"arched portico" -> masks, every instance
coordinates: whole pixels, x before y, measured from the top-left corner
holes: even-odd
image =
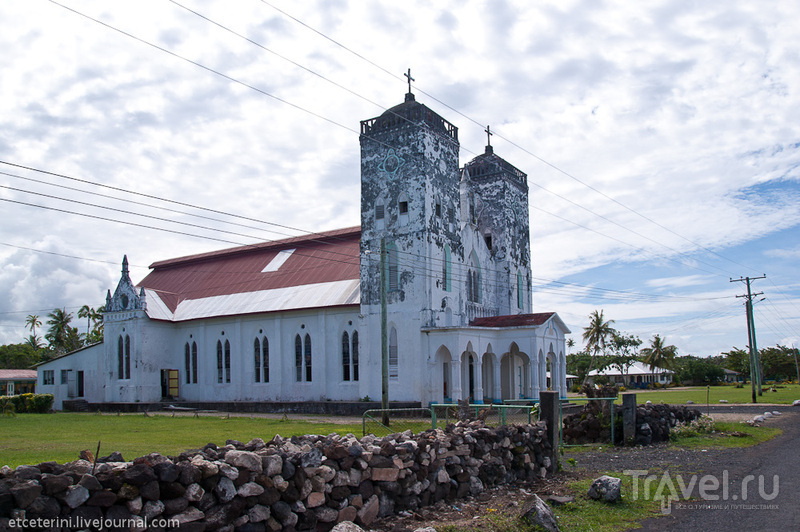
[[[451,400],[452,394],[452,358],[448,348],[443,345],[438,348],[435,356],[434,383],[434,397],[437,402],[447,402]]]
[[[501,358],[500,363],[501,382],[500,383],[502,400],[511,400],[529,398],[532,392],[531,375],[531,364],[530,357],[525,353],[520,351],[516,342],[511,342],[509,349]]]

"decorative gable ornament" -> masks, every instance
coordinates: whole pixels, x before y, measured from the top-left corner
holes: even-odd
[[[139,310],[146,310],[145,292],[143,287],[137,294],[136,288],[131,281],[129,273],[127,255],[123,257],[121,277],[113,295],[108,290],[106,301],[105,312],[121,312]]]

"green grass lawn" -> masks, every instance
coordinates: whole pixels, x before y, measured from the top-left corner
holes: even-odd
[[[246,442],[258,437],[268,441],[278,434],[284,437],[307,434],[352,433],[361,436],[361,422],[349,425],[303,421],[237,417],[223,418],[219,416],[197,417],[172,417],[164,415],[111,415],[56,413],[52,414],[20,414],[15,417],[0,417],[0,465],[18,466],[24,464],[34,465],[46,461],[68,462],[77,459],[81,450],[88,449],[95,453],[98,441],[102,441],[100,452],[101,457],[117,450],[128,460],[154,452],[166,455],[176,455],[185,450],[201,447],[210,442],[223,446],[228,438]]]
[[[742,388],[737,388],[733,386],[705,386],[691,387],[686,389],[646,390],[627,390],[637,394],[637,403],[643,403],[648,400],[654,403],[683,404],[690,400],[697,404],[706,404],[708,394],[710,404],[718,404],[722,398],[732,404],[737,403],[750,404],[752,399],[751,389],[749,384]],[[757,403],[791,404],[795,400],[800,399],[800,385],[794,384],[776,386],[776,392],[770,392],[770,386],[762,386],[762,396],[757,396]],[[616,402],[621,405],[621,396]]]

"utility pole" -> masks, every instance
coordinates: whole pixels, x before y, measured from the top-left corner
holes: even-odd
[[[748,341],[750,352],[751,384],[752,396],[752,402],[756,404],[756,385],[758,389],[758,396],[762,395],[759,357],[757,349],[755,327],[752,308],[752,298],[762,294],[763,292],[752,294],[750,283],[753,280],[766,278],[765,274],[760,277],[752,278],[749,277],[741,278],[735,280],[731,278],[729,282],[745,282],[747,287],[747,294],[735,297],[746,297],[746,314],[748,330]]]
[[[795,348],[793,343],[792,348],[796,366],[798,382],[800,385],[800,365],[798,365],[798,349]]]
[[[387,311],[387,256],[385,239],[381,237],[380,252],[380,294],[381,316],[381,350],[382,404],[382,424],[388,427],[389,423],[388,407],[389,397],[389,372],[388,368],[389,358],[388,354]]]

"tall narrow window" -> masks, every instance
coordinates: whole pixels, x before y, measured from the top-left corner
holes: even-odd
[[[359,380],[359,355],[358,332],[354,331],[352,335],[352,373],[354,382]]]
[[[299,334],[295,337],[295,355],[296,377],[297,383],[302,381],[303,368],[302,345],[302,340]]]
[[[122,336],[120,335],[118,339],[118,379],[124,379],[124,341]]]
[[[389,341],[389,378],[397,378],[399,374],[398,342],[396,329],[392,327],[390,332]]]
[[[305,361],[305,367],[306,381],[311,383],[312,379],[312,352],[311,339],[309,334],[305,334],[305,339],[304,353]]]
[[[450,291],[452,287],[452,272],[451,251],[449,245],[445,243],[444,248],[443,275],[443,289],[446,291]]]
[[[254,341],[254,378],[256,383],[261,382],[261,347],[260,342],[257,337]]]
[[[350,354],[350,340],[347,331],[345,331],[342,336],[342,377],[344,381],[350,381],[351,377],[350,370],[351,359]]]
[[[131,357],[131,343],[130,336],[126,334],[125,339],[125,379],[130,379]]]
[[[217,365],[218,379],[218,383],[223,383],[223,349],[221,340],[218,340],[217,345]]]
[[[389,244],[387,247],[388,275],[388,291],[397,290],[399,287],[398,256],[397,247],[393,244]]]
[[[385,215],[385,209],[384,204],[380,203],[375,205],[375,219],[378,220],[383,220]]]
[[[517,272],[517,300],[518,308],[521,309],[523,308],[523,281],[521,273]]]
[[[473,302],[473,295],[472,274],[472,270],[468,268],[467,281],[467,299],[469,302]]]
[[[263,375],[263,382],[268,384],[269,380],[269,345],[268,340],[265,335],[262,339],[262,343],[261,347],[262,353],[262,359],[261,363]]]
[[[190,346],[188,342],[185,345],[185,363],[186,383],[189,384],[191,383],[191,361]]]
[[[230,384],[231,380],[231,374],[230,376],[231,368],[231,356],[230,343],[227,339],[225,342],[225,382]]]
[[[198,351],[196,342],[192,342],[192,380],[194,384],[198,384]]]

